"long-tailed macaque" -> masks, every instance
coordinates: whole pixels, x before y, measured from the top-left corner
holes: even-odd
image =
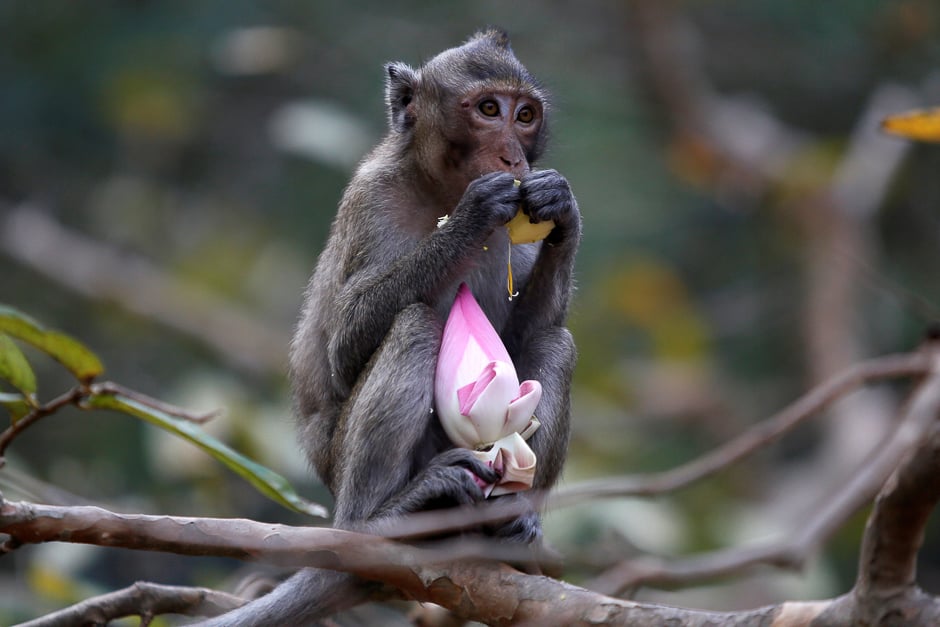
[[[291,372],[299,417],[300,439],[316,471],[334,494],[336,526],[367,531],[386,519],[416,511],[481,501],[484,496],[473,475],[486,484],[498,478],[494,470],[449,442],[434,412],[434,376],[444,323],[460,282],[466,282],[507,348],[521,379],[537,379],[544,392],[535,413],[542,424],[528,442],[538,457],[533,489],[548,489],[559,476],[566,454],[569,432],[569,390],[576,349],[565,324],[572,284],[572,269],[582,230],[579,211],[566,179],[554,170],[531,170],[546,144],[548,97],[514,55],[504,32],[486,29],[459,46],[441,53],[416,70],[400,62],[386,65],[389,132],[383,141],[364,159],[344,193],[328,242],[312,277],[291,352]],[[217,621],[226,625],[299,625],[364,598],[366,583],[347,575],[307,568],[266,596]],[[543,242],[513,246],[511,262],[518,295],[510,300],[506,286],[509,244],[504,226],[521,207],[533,222],[553,220],[556,226]],[[541,541],[539,514],[532,512],[493,531],[496,536],[528,543]],[[499,498],[525,498],[524,493]]]

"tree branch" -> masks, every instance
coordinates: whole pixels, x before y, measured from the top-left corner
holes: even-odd
[[[35,408],[18,420],[14,422],[0,433],[0,469],[5,465],[5,451],[17,436],[43,418],[53,414],[66,405],[73,405],[79,403],[88,393],[87,386],[79,385],[64,393],[52,400]]]
[[[245,519],[204,518],[122,514],[93,506],[58,506],[6,501],[0,496],[0,533],[8,535],[10,540],[0,547],[0,552],[8,552],[22,545],[58,541],[187,555],[226,557],[287,567],[319,567],[350,572],[365,578],[377,578],[375,569],[386,569],[386,577],[406,576],[405,571],[415,564],[431,564],[444,561],[487,558],[507,560],[524,564],[531,563],[533,556],[526,547],[482,540],[458,539],[429,544],[421,548],[400,544],[382,537],[331,528],[303,527],[263,523]]]
[[[940,498],[940,424],[934,423],[926,443],[906,458],[888,481],[876,499],[873,511],[867,522],[859,559],[859,572],[854,591],[857,621],[869,624],[887,624],[891,614],[885,609],[903,605],[911,610],[905,614],[912,619],[916,617],[923,624],[940,624],[940,602],[935,598],[925,598],[915,581],[917,556],[923,541],[927,523]]]
[[[786,568],[799,568],[813,552],[878,491],[898,465],[927,435],[935,425],[940,408],[940,353],[932,351],[921,356],[930,362],[930,376],[913,392],[903,417],[889,439],[854,473],[848,484],[835,494],[829,495],[819,503],[806,523],[791,533],[787,541],[759,546],[716,551],[689,558],[671,561],[649,559],[624,561],[596,578],[588,587],[611,595],[641,585],[668,585],[685,584],[741,572],[760,563]],[[907,520],[897,523],[909,533]]]
[[[924,375],[930,370],[930,357],[924,353],[916,352],[908,354],[890,355],[859,363],[819,385],[776,414],[753,426],[735,439],[700,457],[668,471],[639,476],[616,477],[582,482],[558,490],[550,496],[549,507],[563,507],[594,499],[633,496],[652,496],[678,490],[726,468],[774,442],[835,401],[863,385],[881,380]]]
[[[233,610],[245,604],[247,600],[225,593],[203,588],[172,586],[144,582],[137,582],[129,587],[83,601],[64,609],[21,624],[16,627],[70,627],[87,624],[104,625],[111,620],[131,616],[141,616],[141,625],[147,625],[154,616],[171,613],[192,616],[216,615]]]
[[[609,590],[653,581],[681,583],[736,572],[759,563],[788,567],[797,565],[894,473],[878,500],[866,535],[858,583],[852,593],[832,600],[809,603],[786,603],[750,611],[718,613],[629,602],[540,576],[527,575],[484,558],[524,562],[531,557],[524,547],[458,539],[414,548],[379,537],[326,528],[298,528],[239,520],[124,515],[93,507],[59,507],[0,501],[0,532],[10,537],[0,548],[8,552],[25,543],[65,541],[194,555],[216,555],[289,566],[312,566],[349,572],[365,579],[387,583],[408,598],[440,604],[465,618],[491,624],[660,625],[670,621],[683,626],[712,625],[838,625],[903,613],[907,625],[933,625],[940,616],[936,599],[923,593],[913,582],[913,565],[928,514],[940,497],[940,489],[933,480],[940,469],[940,427],[936,426],[940,402],[940,353],[935,345],[922,353],[873,360],[850,370],[809,394],[780,415],[803,416],[845,387],[884,376],[921,373],[929,368],[930,376],[916,388],[892,436],[857,473],[841,493],[823,503],[807,526],[786,543],[718,552],[668,564],[633,561],[607,573],[600,581]],[[85,610],[70,608],[64,616],[93,620],[103,603],[98,598]],[[184,599],[172,607],[204,607]],[[157,607],[156,601],[142,612],[145,618]],[[117,598],[133,598],[136,593],[123,591]],[[34,625],[64,624],[39,620]],[[212,614],[224,608],[199,610]]]
[[[207,412],[193,412],[151,397],[113,382],[107,381],[101,383],[80,384],[48,402],[35,407],[27,414],[0,432],[0,469],[5,465],[5,451],[14,440],[27,429],[43,418],[51,415],[68,405],[73,405],[81,409],[88,409],[86,404],[93,395],[119,394],[147,407],[196,424],[203,424],[220,414],[218,410]]]

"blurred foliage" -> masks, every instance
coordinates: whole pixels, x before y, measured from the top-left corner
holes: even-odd
[[[21,433],[39,420],[54,414],[69,404],[84,410],[110,410],[143,420],[194,445],[246,480],[262,493],[283,506],[294,511],[320,517],[329,515],[323,507],[300,497],[283,477],[234,451],[199,427],[214,414],[194,414],[182,408],[177,408],[114,383],[94,381],[104,372],[104,367],[93,352],[74,338],[59,332],[43,328],[39,323],[11,307],[0,305],[0,380],[12,386],[16,391],[0,395],[0,403],[7,409],[10,419],[10,428],[0,432],[0,461],[4,461],[7,446]],[[45,402],[37,397],[37,381],[32,367],[12,337],[38,349],[64,366],[76,378],[76,385],[69,391]]]
[[[805,330],[807,273],[811,271],[810,238],[791,205],[823,187],[835,169],[868,98],[880,85],[900,83],[922,90],[931,105],[940,102],[940,10],[932,0],[836,0],[820,3],[761,0],[691,0],[673,3],[693,31],[688,42],[715,92],[756,102],[807,140],[773,189],[755,194],[726,193],[736,182],[721,179],[721,164],[707,146],[672,134],[673,121],[653,91],[630,1],[475,3],[455,4],[407,0],[337,4],[306,0],[173,2],[109,1],[94,4],[12,0],[0,4],[0,217],[20,206],[39,208],[64,225],[107,246],[146,258],[176,279],[211,291],[288,337],[311,269],[352,166],[384,132],[382,63],[397,59],[416,64],[492,22],[509,30],[518,56],[556,94],[552,143],[543,163],[569,177],[585,217],[571,325],[582,354],[576,375],[575,426],[566,480],[668,467],[707,449],[794,398],[812,382]],[[226,407],[214,435],[289,476],[316,502],[329,498],[307,471],[291,431],[290,402],[284,372],[245,372],[197,338],[107,301],[90,299],[0,253],[0,291],[4,300],[95,347],[115,380],[186,407]],[[251,517],[297,523],[183,443],[104,412],[71,417],[67,413],[18,439],[9,464],[72,494],[57,499],[93,500],[135,511]],[[909,349],[940,310],[935,274],[940,246],[940,151],[926,144],[911,150],[877,214],[862,229],[873,250],[847,326],[869,354]],[[663,503],[624,504],[551,514],[548,533],[560,544],[584,545],[613,527],[645,547],[668,553],[701,549],[786,531],[765,506],[781,493],[781,476],[819,449],[820,426],[798,432],[787,445]],[[118,588],[140,577],[169,582],[219,583],[228,563],[127,556],[81,547],[82,556],[58,565],[60,575],[99,589]],[[817,597],[845,591],[852,576],[857,529],[849,529],[796,589],[785,576],[736,590],[707,590],[714,607],[750,606],[794,596]],[[51,559],[41,546],[0,561],[0,624],[60,604],[61,598],[29,577],[30,565]],[[40,393],[69,385],[61,369],[39,365]],[[41,498],[51,492],[2,484],[5,494]],[[938,553],[923,558],[923,577],[937,581]]]

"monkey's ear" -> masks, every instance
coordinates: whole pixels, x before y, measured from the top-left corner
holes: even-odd
[[[387,75],[386,88],[386,101],[390,125],[393,130],[402,131],[406,130],[414,124],[414,114],[411,105],[418,83],[418,75],[416,71],[406,64],[401,62],[386,63],[385,70]]]

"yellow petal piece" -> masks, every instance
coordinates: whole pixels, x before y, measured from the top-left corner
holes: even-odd
[[[514,244],[523,244],[536,242],[545,238],[551,231],[555,225],[554,221],[550,220],[544,221],[534,224],[530,222],[530,218],[520,209],[512,220],[505,224],[508,230],[510,241]]]
[[[910,111],[885,118],[882,123],[883,130],[915,140],[931,142],[940,142],[940,107],[935,108]]]

